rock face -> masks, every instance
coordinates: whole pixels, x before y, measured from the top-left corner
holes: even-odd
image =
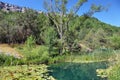
[[[30,8],[26,8],[26,7],[19,7],[20,6],[13,5],[8,3],[4,3],[4,2],[0,1],[0,10],[5,11],[5,12],[21,12],[24,13],[26,10],[29,10]],[[39,11],[35,10],[34,11],[36,11],[37,13],[43,13],[40,9]],[[33,10],[33,9],[32,10]]]
[[[25,11],[25,7],[21,7],[14,5],[6,3],[0,1],[0,9],[4,11],[8,12],[12,11],[10,12],[24,12]]]

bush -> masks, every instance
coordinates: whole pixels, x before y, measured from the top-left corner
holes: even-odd
[[[28,37],[25,43],[25,44],[27,48],[31,48],[35,46],[36,41],[34,37],[34,35],[33,37],[32,35]]]
[[[49,57],[48,48],[44,46],[41,46],[34,48],[31,50],[31,54],[27,56],[27,60],[34,63],[47,63],[49,59]]]
[[[19,59],[12,57],[14,56],[9,56],[2,54],[0,54],[0,66],[7,66],[14,65],[18,64],[19,60]]]
[[[120,36],[118,35],[112,35],[114,36],[110,37],[111,45],[114,49],[120,49]]]
[[[120,80],[120,65],[115,65],[110,72],[108,76],[108,79],[111,80]]]
[[[19,49],[23,54],[25,59],[25,63],[29,64],[29,63],[33,64],[34,63],[38,63],[36,64],[41,63],[48,63],[50,56],[49,57],[48,47],[44,46],[40,45],[42,46],[36,45],[36,46],[31,48],[29,47],[25,47],[27,46],[22,47],[22,50],[21,48]]]

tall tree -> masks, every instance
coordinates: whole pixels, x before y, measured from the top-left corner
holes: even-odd
[[[45,0],[44,2],[44,6],[47,12],[47,14],[50,20],[51,21],[53,22],[55,30],[57,31],[58,35],[59,39],[58,37],[58,42],[60,47],[59,48],[59,53],[62,54],[64,53],[64,47],[66,46],[67,36],[69,33],[69,27],[70,29],[71,25],[69,25],[69,23],[73,18],[74,20],[75,16],[81,7],[86,1],[87,3],[87,0],[78,0],[78,2],[72,7],[70,8],[72,9],[67,8],[67,5],[69,1],[67,0]],[[87,16],[91,16],[96,12],[98,12],[102,10],[104,8],[101,6],[92,5],[90,10],[84,15]]]

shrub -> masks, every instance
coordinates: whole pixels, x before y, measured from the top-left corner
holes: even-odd
[[[19,59],[12,57],[14,56],[9,56],[2,54],[0,54],[0,66],[4,66],[15,65],[19,62]]]
[[[111,80],[120,80],[120,65],[115,65],[110,72],[108,76],[108,79]]]
[[[114,49],[120,49],[120,39],[119,35],[112,35],[114,36],[110,37],[111,44]]]
[[[32,35],[28,37],[25,43],[25,44],[27,48],[31,48],[35,45],[36,41],[34,37],[34,35],[33,37]]]
[[[18,49],[23,53],[24,57],[25,59],[26,57],[25,63],[31,63],[31,64],[35,63],[39,64],[37,63],[48,63],[50,57],[48,51],[48,47],[44,46],[40,45],[42,46],[39,45],[34,46],[36,47],[30,47],[32,48],[24,46],[23,47],[22,49]]]

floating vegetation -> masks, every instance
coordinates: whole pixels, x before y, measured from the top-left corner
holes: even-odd
[[[52,76],[48,76],[50,75],[46,72],[48,72],[47,67],[46,65],[21,65],[17,66],[13,66],[5,67],[0,67],[0,79],[3,80],[55,80]]]

